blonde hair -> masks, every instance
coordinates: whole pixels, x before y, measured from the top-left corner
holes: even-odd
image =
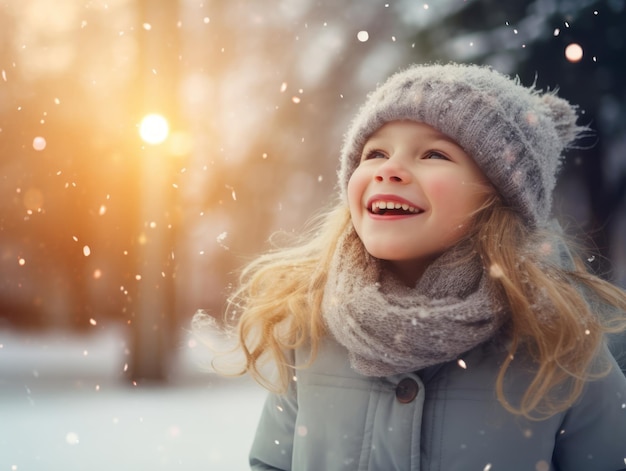
[[[340,235],[350,223],[349,211],[345,203],[338,203],[325,213],[321,213],[311,220],[306,231],[288,247],[277,248],[255,259],[241,271],[239,288],[229,297],[226,317],[230,319],[233,311],[242,312],[235,327],[239,342],[237,349],[243,352],[245,365],[237,374],[249,373],[258,383],[275,392],[284,392],[293,375],[293,364],[288,360],[287,352],[308,343],[311,348],[311,362],[315,357],[318,344],[325,332],[321,314],[321,302],[331,259]],[[271,362],[277,368],[278,380],[274,380],[264,373],[262,366]]]
[[[608,363],[598,363],[599,351],[604,346],[606,334],[620,332],[626,329],[626,293],[619,288],[590,273],[579,256],[574,255],[576,245],[567,241],[562,234],[530,229],[514,211],[503,205],[498,197],[494,196],[487,209],[477,215],[473,240],[486,268],[494,278],[509,307],[510,317],[507,331],[510,341],[507,355],[499,371],[496,383],[497,398],[507,410],[531,419],[548,417],[571,406],[580,395],[586,382],[607,374],[610,368]],[[523,348],[534,362],[533,377],[518,405],[513,405],[504,395],[505,376],[518,351]]]
[[[559,253],[568,254],[569,249],[550,234],[528,229],[519,216],[503,204],[497,195],[493,195],[475,216],[469,237],[510,310],[510,320],[507,325],[508,353],[503,360],[496,382],[496,395],[501,404],[512,413],[530,418],[546,417],[569,407],[580,394],[586,382],[607,372],[607,368],[594,363],[604,342],[605,334],[626,329],[626,293],[611,284],[588,272],[580,259],[571,258],[571,267],[564,267]],[[340,235],[351,222],[347,205],[340,200],[329,211],[318,217],[303,237],[290,247],[276,249],[256,259],[242,270],[239,287],[230,299],[227,317],[232,309],[240,312],[237,325],[238,347],[244,354],[244,363],[236,374],[248,373],[260,384],[274,392],[285,392],[293,375],[293,368],[308,365],[294,365],[289,360],[292,351],[305,344],[311,347],[310,363],[314,360],[320,340],[325,334],[321,310],[321,302],[331,259]],[[513,404],[505,395],[504,386],[506,375],[518,352],[528,352],[535,365],[532,380],[519,403]],[[611,318],[594,312],[602,304],[622,311]],[[262,367],[269,362],[277,367],[278,378],[273,378],[264,372]],[[551,256],[553,263],[544,261]]]

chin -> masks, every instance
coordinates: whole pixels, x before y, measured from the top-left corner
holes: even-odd
[[[381,260],[390,261],[401,261],[406,259],[401,253],[399,254],[397,250],[386,248],[368,247],[366,244],[365,247],[366,251],[373,257]]]

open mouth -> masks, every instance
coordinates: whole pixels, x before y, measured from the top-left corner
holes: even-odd
[[[418,214],[424,212],[421,209],[410,205],[406,203],[393,202],[385,201],[373,201],[368,209],[372,214],[383,215],[409,215]]]

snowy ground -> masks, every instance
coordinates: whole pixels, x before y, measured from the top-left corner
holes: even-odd
[[[119,370],[124,363],[124,340],[118,331],[111,329],[94,336],[70,336],[66,334],[20,334],[0,330],[0,471],[116,471],[134,470],[236,471],[247,469],[247,454],[265,395],[263,390],[246,379],[227,379],[198,374],[194,355],[181,349],[178,371],[183,371],[172,385],[164,386],[126,385]]]

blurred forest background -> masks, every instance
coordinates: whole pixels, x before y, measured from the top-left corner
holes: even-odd
[[[130,375],[155,379],[167,376],[166,357],[196,310],[204,308],[219,318],[237,269],[254,255],[268,248],[268,236],[276,230],[297,231],[333,194],[341,137],[364,95],[389,74],[412,62],[453,61],[488,64],[539,88],[554,89],[581,108],[584,120],[597,134],[570,153],[557,192],[556,210],[564,226],[574,234],[590,234],[588,263],[601,275],[626,288],[626,8],[624,0],[430,0],[3,0],[0,11],[0,329],[53,329],[77,331],[85,335],[114,323],[126,326],[132,358]],[[139,122],[149,113],[161,113],[169,122],[169,136],[160,144],[148,144],[139,135]]]

